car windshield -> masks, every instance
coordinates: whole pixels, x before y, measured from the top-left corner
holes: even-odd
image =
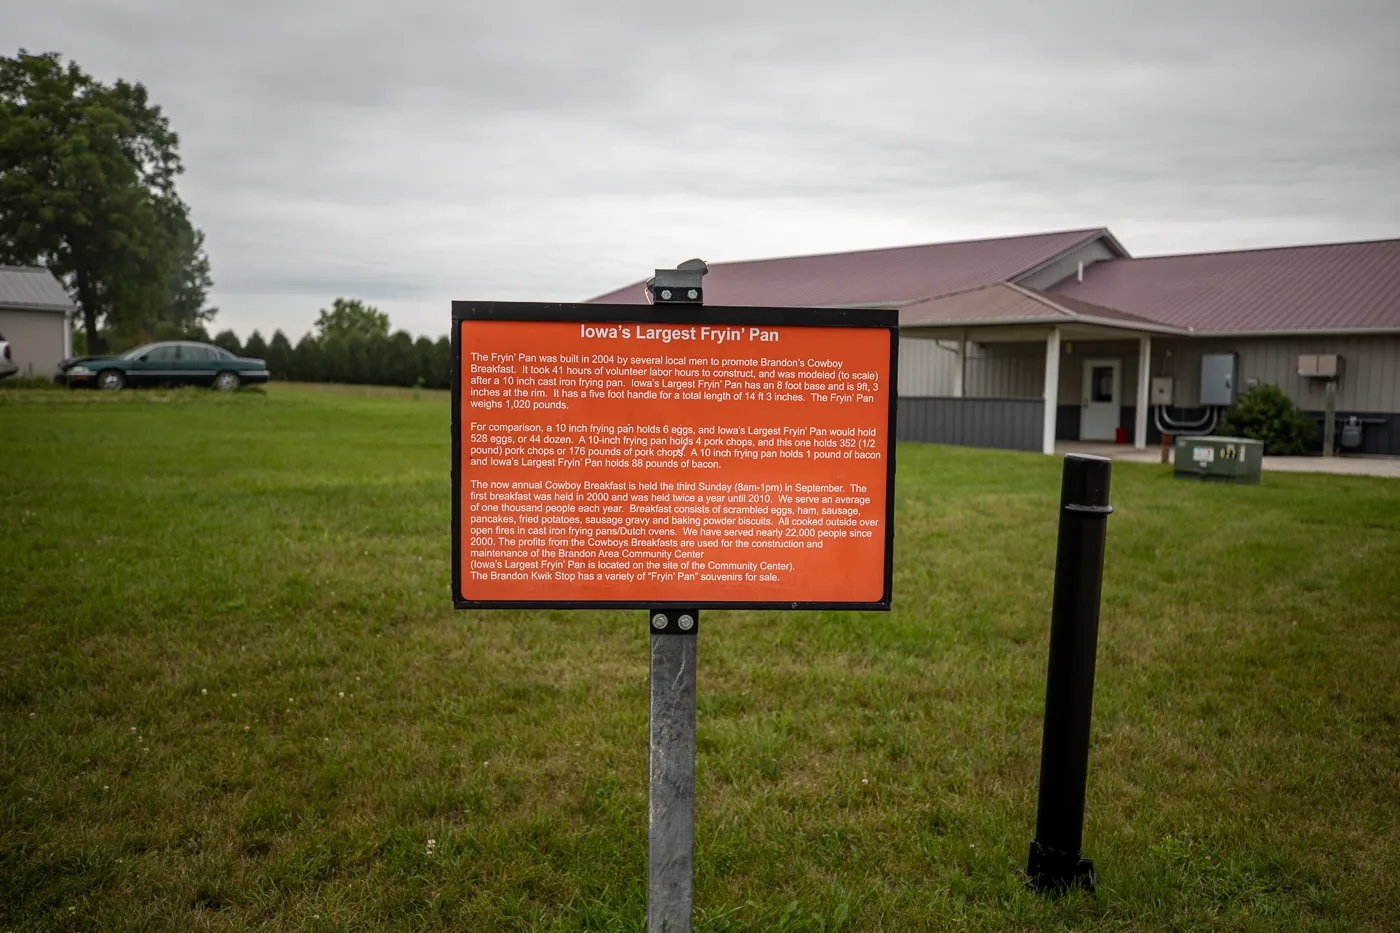
[[[145,344],[132,349],[121,355],[121,359],[135,359],[141,356],[152,348],[155,344]]]

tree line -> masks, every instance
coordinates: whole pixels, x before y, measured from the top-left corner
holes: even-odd
[[[356,299],[336,298],[330,310],[322,309],[313,329],[294,344],[279,328],[268,341],[255,329],[244,344],[231,329],[215,334],[211,342],[237,355],[265,360],[273,379],[310,382],[327,382],[408,387],[449,388],[451,371],[451,346],[449,338],[413,337],[402,329],[391,333],[388,315]]]

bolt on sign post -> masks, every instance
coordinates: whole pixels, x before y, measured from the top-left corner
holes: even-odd
[[[1108,504],[1112,460],[1103,457],[1070,454],[1064,459],[1038,803],[1036,836],[1031,845],[1027,872],[1033,886],[1042,891],[1061,891],[1077,885],[1093,892],[1096,880],[1092,861],[1081,856],[1091,717],[1107,517],[1113,510]]]
[[[897,313],[892,311],[702,306],[703,263],[659,271],[648,287],[656,306],[453,302],[453,591],[456,608],[646,608],[650,638],[650,721],[648,871],[648,931],[691,930],[697,640],[701,608],[889,610],[891,599]]]

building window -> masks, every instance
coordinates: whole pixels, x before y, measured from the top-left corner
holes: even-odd
[[[1113,378],[1114,374],[1113,367],[1105,366],[1103,367],[1093,367],[1091,375],[1091,400],[1095,402],[1110,402],[1114,401],[1113,392]]]

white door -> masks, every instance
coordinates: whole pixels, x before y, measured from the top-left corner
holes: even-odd
[[[1085,360],[1083,372],[1080,429],[1080,440],[1115,440],[1116,432],[1120,422],[1121,388],[1120,372],[1121,360]]]

